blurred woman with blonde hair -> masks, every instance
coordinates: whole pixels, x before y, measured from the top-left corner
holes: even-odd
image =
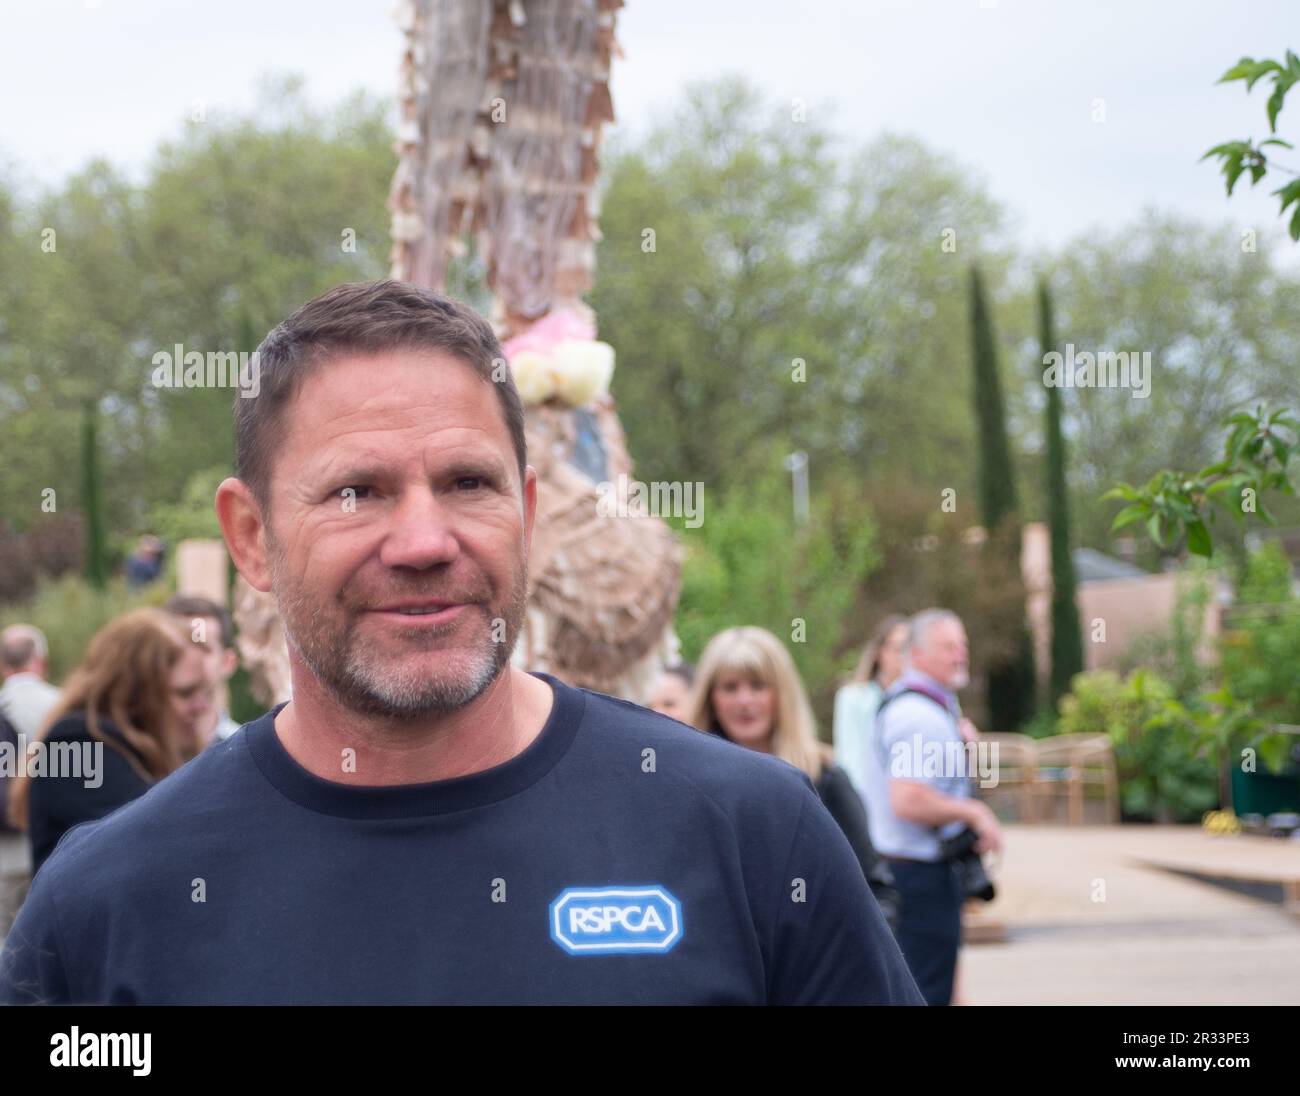
[[[208,677],[202,650],[167,613],[149,608],[131,611],[110,621],[91,639],[82,663],[68,677],[59,700],[36,735],[42,751],[51,759],[87,755],[86,745],[94,749],[93,771],[28,773],[32,762],[25,763],[14,784],[8,806],[11,823],[29,833],[34,875],[67,830],[80,823],[101,818],[138,796],[198,752],[198,729],[214,700],[214,684]]]
[[[709,641],[698,664],[691,700],[690,722],[699,729],[723,737],[736,744],[780,758],[804,772],[857,855],[864,874],[891,928],[898,914],[897,896],[888,867],[881,861],[870,841],[865,808],[849,776],[834,761],[831,749],[817,739],[815,718],[795,663],[783,644],[771,633],[758,627],[744,626],[723,630]]]

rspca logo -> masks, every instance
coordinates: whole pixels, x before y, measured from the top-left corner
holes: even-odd
[[[567,888],[550,904],[550,927],[553,940],[571,954],[666,953],[682,936],[681,903],[660,885],[639,887]]]

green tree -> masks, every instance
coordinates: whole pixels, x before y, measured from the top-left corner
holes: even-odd
[[[709,495],[705,521],[695,530],[674,521],[686,551],[676,627],[685,659],[695,661],[712,635],[727,627],[746,624],[767,628],[788,646],[827,732],[834,690],[845,667],[841,656],[857,623],[853,605],[844,592],[859,588],[877,564],[876,527],[869,504],[855,481],[828,482],[814,499],[807,524],[795,523],[789,479],[773,449],[751,471],[750,481],[721,497]]]
[[[1154,543],[1162,548],[1176,547],[1184,540],[1192,554],[1209,558],[1214,547],[1210,530],[1218,505],[1243,526],[1249,515],[1258,514],[1271,522],[1275,520],[1262,499],[1269,492],[1295,495],[1290,469],[1300,435],[1300,421],[1288,412],[1261,408],[1253,412],[1237,412],[1227,422],[1228,431],[1221,460],[1195,474],[1161,470],[1140,488],[1123,482],[1103,497],[1124,500],[1129,504],[1114,518],[1113,530],[1142,522]]]
[[[933,606],[946,606],[963,620],[969,638],[972,681],[984,683],[991,668],[1013,663],[1020,655],[1024,636],[1025,592],[1019,569],[1008,565],[1006,552],[994,552],[989,544],[954,533],[979,524],[973,503],[958,495],[955,512],[947,512],[936,504],[941,491],[921,491],[916,484],[880,472],[861,483],[861,494],[870,500],[880,560],[860,589],[849,618],[841,669],[848,672],[855,664],[865,642],[885,616],[895,613],[908,615]],[[990,720],[986,696],[976,690],[962,702],[976,723],[986,729],[1001,729]],[[825,582],[847,600],[852,590],[836,579]]]
[[[1300,331],[1300,279],[1279,265],[1265,240],[1257,253],[1243,253],[1237,231],[1229,226],[1209,227],[1176,215],[1150,213],[1136,224],[1074,240],[1062,252],[1048,273],[1058,309],[1058,340],[1080,352],[1110,351],[1149,356],[1145,395],[1140,388],[1074,388],[1070,396],[1073,525],[1080,542],[1102,548],[1110,539],[1115,506],[1102,497],[1117,481],[1142,484],[1164,468],[1195,470],[1219,460],[1223,449],[1214,427],[1242,407],[1258,403],[1295,406],[1300,396],[1293,341],[1283,333]],[[1159,561],[1154,551],[1145,559],[1152,567]]]
[[[1142,520],[1152,540],[1160,547],[1178,546],[1184,539],[1190,552],[1207,557],[1213,552],[1213,539],[1208,522],[1213,516],[1211,502],[1224,502],[1225,491],[1242,497],[1229,508],[1242,526],[1248,513],[1259,513],[1271,520],[1257,496],[1268,489],[1295,496],[1289,465],[1300,434],[1300,420],[1286,408],[1267,414],[1262,407],[1253,414],[1241,410],[1227,419],[1229,430],[1222,460],[1194,475],[1162,468],[1140,488],[1124,482],[1103,497],[1124,499],[1130,504],[1115,517],[1114,529]],[[1300,79],[1300,57],[1287,49],[1284,62],[1244,57],[1221,77],[1219,83],[1244,81],[1248,94],[1259,81],[1268,77],[1274,89],[1266,104],[1270,133],[1276,133],[1278,118],[1290,90]],[[1274,167],[1264,148],[1293,146],[1280,138],[1270,137],[1255,145],[1252,139],[1224,143],[1209,150],[1202,159],[1218,157],[1229,197],[1243,172],[1249,171],[1253,187]],[[1300,239],[1300,177],[1278,189],[1282,215],[1294,203],[1290,232],[1292,239]],[[1296,395],[1293,388],[1284,401],[1293,404]],[[1190,462],[1179,462],[1174,468],[1187,468]],[[1294,383],[1294,365],[1287,372]],[[1281,168],[1294,176],[1293,169]]]
[[[148,260],[147,284],[152,314],[140,338],[139,367],[148,371],[151,354],[182,344],[187,350],[251,352],[270,328],[308,299],[341,282],[368,280],[386,275],[389,238],[385,199],[394,164],[383,104],[358,95],[327,111],[316,111],[304,99],[299,80],[283,77],[266,81],[257,110],[224,123],[188,124],[179,138],[160,147],[141,195],[141,247]],[[195,474],[234,462],[230,390],[144,388],[153,435],[147,452],[136,453],[152,471],[151,497],[145,501],[177,499]]]
[[[746,479],[768,443],[805,450],[818,474],[834,469],[852,475],[880,466],[915,482],[974,489],[972,470],[954,457],[974,442],[965,377],[952,373],[951,332],[965,322],[964,259],[981,254],[999,279],[1009,260],[996,249],[1001,213],[967,174],[913,140],[892,136],[849,150],[811,118],[798,122],[743,81],[723,80],[688,88],[679,106],[641,141],[619,144],[606,156],[598,269],[591,302],[619,359],[613,381],[640,476],[657,479],[705,478],[721,493]],[[943,226],[961,226],[952,252],[944,248]]]
[[[1006,423],[993,322],[986,298],[982,274],[977,264],[970,268],[970,296],[974,407],[979,439],[977,467],[981,518],[988,535],[988,550],[1001,558],[1009,574],[1019,575],[1021,542],[1018,494]],[[1014,657],[992,665],[987,676],[987,701],[992,730],[1012,731],[1032,715],[1035,704],[1035,671],[1031,638],[1024,622],[1022,597],[1018,640]]]
[[[1051,546],[1052,597],[1051,608],[1051,655],[1049,699],[1053,709],[1062,695],[1069,691],[1071,679],[1083,670],[1082,635],[1078,611],[1076,580],[1071,551],[1070,522],[1066,447],[1062,425],[1062,399],[1059,387],[1046,385],[1046,428],[1047,465],[1046,490]],[[1039,346],[1043,357],[1060,349],[1054,331],[1051,294],[1045,278],[1038,282],[1040,330]]]
[[[212,468],[233,466],[230,389],[159,389],[152,384],[154,354],[181,346],[203,352],[251,351],[269,328],[308,298],[339,282],[383,276],[389,243],[385,199],[394,161],[384,104],[358,95],[323,113],[308,106],[295,79],[269,81],[249,116],[188,124],[178,138],[161,145],[142,182],[134,185],[105,162],[93,162],[58,189],[25,202],[0,185],[0,190],[0,395],[0,494],[6,519],[20,532],[41,520],[40,489],[54,487],[60,500],[79,497],[78,468],[65,457],[80,446],[81,406],[87,397],[99,401],[98,443],[108,555],[117,555],[145,529],[155,506],[181,498],[190,480]]]
[[[1283,61],[1245,57],[1225,72],[1218,83],[1244,82],[1248,94],[1259,80],[1268,79],[1273,89],[1266,103],[1270,135],[1277,133],[1277,120],[1289,91],[1300,79],[1300,57],[1288,48]],[[1278,170],[1280,166],[1271,161],[1264,149],[1271,147],[1291,149],[1295,146],[1280,138],[1271,136],[1255,144],[1251,138],[1223,143],[1209,150],[1202,159],[1218,157],[1228,193],[1229,197],[1243,172],[1250,172],[1252,186],[1258,184],[1271,169]],[[1289,205],[1295,205],[1289,227],[1291,238],[1300,241],[1300,178],[1294,178],[1275,192],[1281,202],[1280,213],[1284,216]],[[1294,176],[1298,173],[1282,166],[1280,170]]]

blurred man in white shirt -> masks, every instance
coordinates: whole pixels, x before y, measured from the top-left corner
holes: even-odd
[[[0,708],[18,733],[31,740],[60,696],[58,689],[46,681],[48,649],[46,637],[40,629],[28,624],[15,624],[0,632],[0,672],[4,679],[0,692]]]

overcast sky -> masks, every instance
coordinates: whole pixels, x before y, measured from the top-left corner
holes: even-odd
[[[1278,231],[1277,202],[1262,189],[1226,200],[1216,168],[1196,161],[1211,143],[1265,133],[1264,86],[1248,98],[1240,84],[1215,87],[1216,78],[1242,55],[1279,56],[1287,46],[1300,51],[1300,4],[1289,0],[629,0],[617,23],[625,60],[617,60],[613,88],[620,126],[640,130],[692,79],[744,73],[780,102],[803,99],[812,114],[855,143],[887,130],[915,135],[980,175],[1012,214],[1023,242],[1055,244],[1098,225],[1117,227],[1150,205],[1262,231]],[[198,101],[210,116],[250,106],[260,74],[300,72],[314,101],[330,103],[358,86],[391,96],[400,43],[389,0],[0,0],[0,159],[23,181],[52,184],[96,154],[138,173],[159,139],[175,133]],[[1300,90],[1282,120],[1282,133],[1300,140]],[[1103,100],[1105,121],[1093,121],[1096,100]]]

